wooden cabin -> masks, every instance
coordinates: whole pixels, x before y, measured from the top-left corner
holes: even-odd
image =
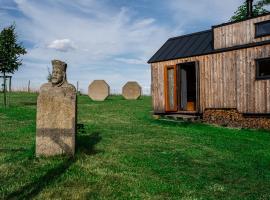
[[[270,13],[256,17],[252,17],[242,21],[226,23],[214,26],[210,30],[172,38],[168,39],[165,43],[152,57],[148,62],[151,64],[151,85],[152,101],[154,113],[160,115],[164,114],[168,115],[185,114],[199,115],[207,122],[227,125],[257,128],[270,128],[270,22]]]

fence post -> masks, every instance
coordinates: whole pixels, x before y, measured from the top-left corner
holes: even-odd
[[[9,92],[13,91],[11,90],[11,86],[12,76],[10,76],[9,81]]]
[[[4,108],[8,107],[7,106],[7,102],[6,91],[7,93],[6,88],[6,76],[5,71],[3,72],[4,78],[4,84],[3,82],[4,92],[3,90],[4,94]]]
[[[30,79],[28,82],[28,93],[30,93]]]

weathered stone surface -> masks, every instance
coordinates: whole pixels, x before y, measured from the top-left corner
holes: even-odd
[[[141,86],[136,82],[130,82],[132,81],[128,82],[123,86],[122,90],[122,94],[125,99],[130,100],[134,100],[138,99],[141,95]]]
[[[97,101],[103,101],[109,96],[110,92],[110,88],[108,84],[103,80],[95,80],[89,85],[88,90],[88,95],[92,100]]]
[[[76,121],[76,90],[74,86],[70,84],[66,81],[66,63],[56,60],[52,61],[53,66],[52,81],[41,86],[40,91],[37,102],[37,119],[36,126],[37,130],[36,135],[36,156],[51,156],[63,154],[73,156],[75,152],[75,143]]]

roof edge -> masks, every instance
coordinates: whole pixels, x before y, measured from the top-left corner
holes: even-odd
[[[185,37],[187,37],[191,36],[205,33],[210,32],[212,32],[212,29],[208,29],[208,30],[201,31],[187,34],[174,37],[167,39],[169,40],[173,40]]]
[[[161,60],[153,62],[149,62],[150,60],[146,63],[150,64],[155,63],[168,61],[172,60],[181,59],[189,58],[197,56],[202,56],[209,55],[213,54],[226,52],[231,51],[238,50],[242,49],[255,47],[257,46],[261,46],[265,45],[270,44],[270,40],[266,40],[266,41],[257,42],[241,45],[230,47],[219,49],[213,51],[209,53],[200,54],[196,54],[191,56],[184,57],[180,57],[172,59]]]
[[[150,61],[155,55],[156,54],[158,53],[169,40],[168,38],[165,42],[164,44],[163,42],[163,44],[156,52],[147,62],[148,63],[150,63]]]
[[[270,12],[268,12],[257,16],[251,17],[244,19],[236,21],[222,23],[217,25],[213,25],[212,28],[212,29],[220,27],[229,25],[242,22],[253,19],[265,16],[270,15]]]

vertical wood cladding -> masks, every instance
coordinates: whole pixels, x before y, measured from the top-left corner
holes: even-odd
[[[165,66],[179,64],[181,63],[198,61],[199,62],[200,100],[199,105],[202,112],[207,108],[236,108],[241,113],[270,113],[270,80],[256,80],[256,68],[255,59],[260,58],[270,57],[270,44],[262,46],[244,49],[225,52],[201,56],[192,57],[184,59],[179,59],[155,63],[151,64],[152,72],[152,88],[153,106],[155,112],[164,112],[165,108],[164,85],[164,70]]]
[[[213,28],[214,38],[214,49],[218,49],[236,46],[238,45],[242,45],[255,42],[259,42],[263,41],[268,40],[270,39],[270,36],[261,37],[257,38],[255,36],[255,23],[270,20],[270,15],[265,15],[267,16],[263,16],[244,21],[240,22]]]
[[[155,112],[160,113],[165,112],[165,105],[164,86],[164,68],[166,67],[161,64],[163,63],[156,63],[156,64],[151,66],[152,81],[151,85],[152,101],[153,108]]]

